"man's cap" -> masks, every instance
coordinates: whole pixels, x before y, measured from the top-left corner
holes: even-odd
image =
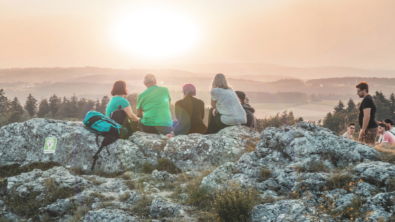
[[[238,98],[244,101],[246,97],[246,94],[244,92],[240,91],[235,91],[236,95],[237,93]]]
[[[384,122],[386,123],[390,123],[388,124],[394,125],[391,119],[385,119]]]

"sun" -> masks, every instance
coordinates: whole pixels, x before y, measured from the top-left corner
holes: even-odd
[[[115,43],[123,50],[129,53],[150,57],[161,57],[179,54],[185,52],[196,44],[198,37],[198,30],[195,23],[186,16],[171,11],[160,9],[139,9],[120,19],[115,26],[114,33]]]

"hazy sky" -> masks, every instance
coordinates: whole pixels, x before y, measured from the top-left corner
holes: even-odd
[[[395,0],[224,0],[159,0],[155,1],[95,0],[0,0],[0,68],[20,67],[91,66],[122,68],[149,68],[150,66],[175,67],[179,64],[214,63],[263,63],[296,66],[345,66],[378,69],[395,69]],[[123,17],[135,12],[138,7],[150,7],[161,8],[170,12],[184,15],[195,24],[199,34],[196,42],[192,48],[180,54],[157,58],[145,57],[122,50],[115,40],[113,30]]]

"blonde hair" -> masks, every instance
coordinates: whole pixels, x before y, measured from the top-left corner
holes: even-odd
[[[212,88],[219,88],[226,89],[230,89],[231,87],[228,83],[226,78],[224,74],[220,73],[218,73],[214,78],[212,84]]]

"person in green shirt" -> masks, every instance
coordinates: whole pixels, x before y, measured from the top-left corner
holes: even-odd
[[[156,77],[152,74],[147,74],[144,79],[144,83],[147,88],[143,93],[139,94],[137,101],[137,116],[141,118],[139,125],[140,130],[147,133],[164,134],[169,134],[172,130],[173,122],[171,118],[170,107],[171,98],[168,89],[164,87],[157,86]]]
[[[134,113],[131,107],[129,101],[124,98],[128,93],[128,91],[126,87],[126,83],[122,80],[121,80],[114,82],[113,88],[111,92],[112,97],[107,106],[106,111],[106,115],[108,118],[111,114],[111,113],[119,109],[119,105],[124,110],[129,118],[132,130],[135,132],[137,129],[137,123],[140,119]]]

